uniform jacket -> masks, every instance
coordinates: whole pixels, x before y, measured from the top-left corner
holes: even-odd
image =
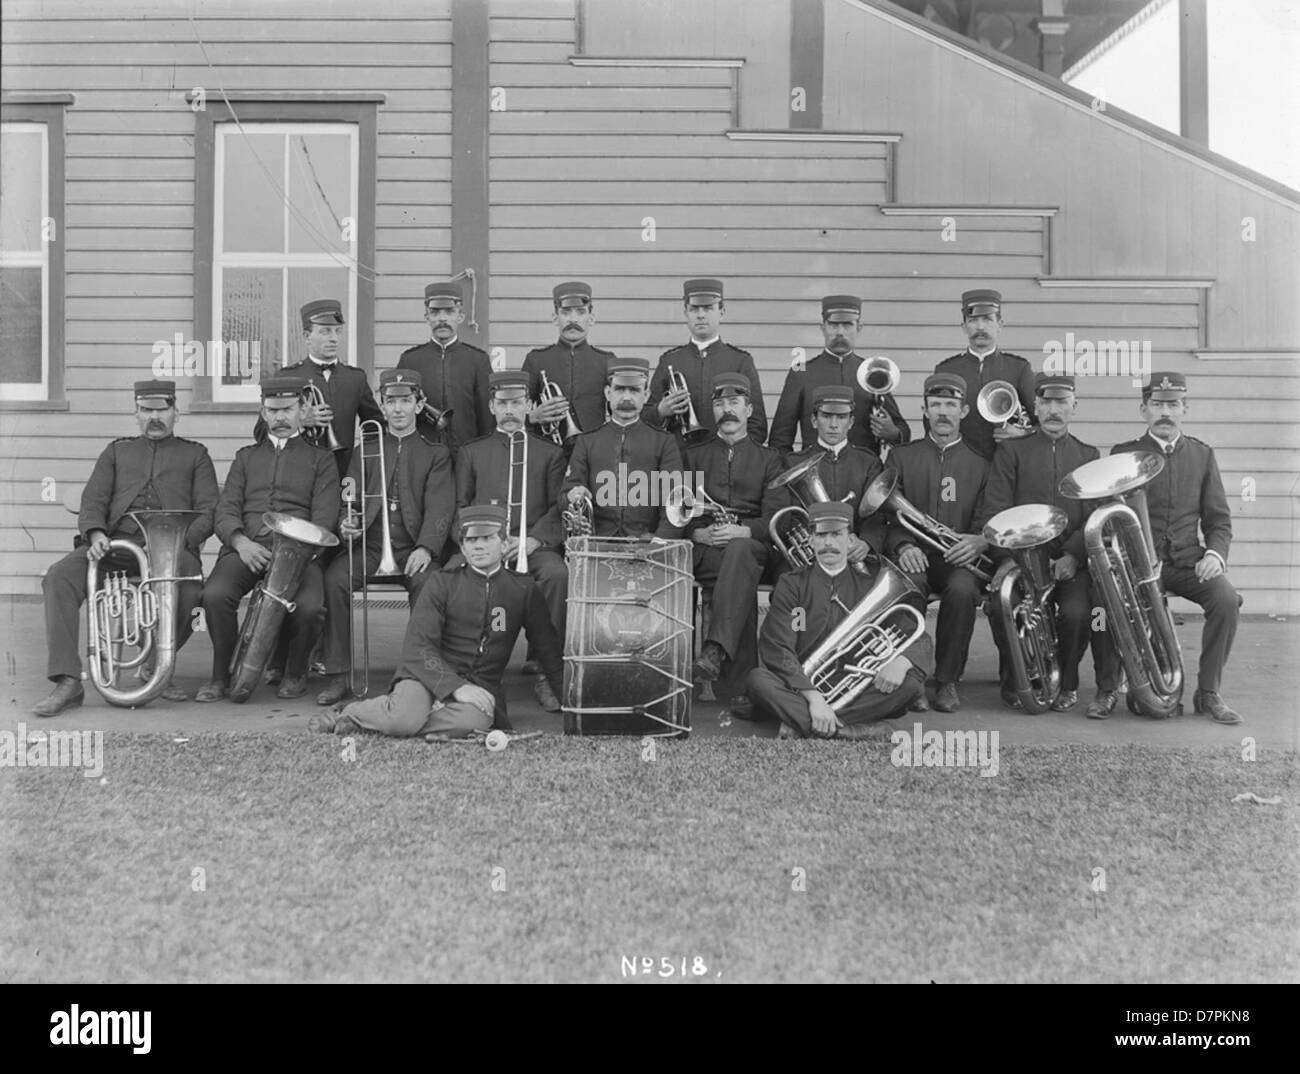
[[[277,374],[281,376],[298,376],[308,380],[320,389],[326,402],[334,411],[331,426],[340,445],[348,453],[355,445],[356,421],[384,420],[382,412],[375,400],[369,384],[367,374],[361,369],[338,362],[334,363],[328,383],[322,374],[319,364],[308,358],[296,364],[282,368]],[[254,440],[259,441],[266,436],[267,428],[264,419],[259,416],[254,429]]]
[[[459,687],[469,682],[491,692],[496,700],[496,724],[509,727],[502,679],[521,627],[554,692],[561,693],[563,669],[560,643],[542,595],[531,578],[500,567],[489,579],[465,564],[431,574],[417,599],[405,636],[401,660],[393,680],[416,679],[438,700],[446,701]]]
[[[962,437],[975,452],[990,459],[997,443],[993,436],[994,426],[979,414],[977,400],[979,390],[988,383],[999,380],[1008,381],[1017,388],[1021,404],[1033,425],[1037,425],[1035,410],[1034,370],[1027,359],[997,349],[985,358],[982,366],[977,358],[968,350],[943,360],[936,366],[935,372],[954,373],[963,377],[967,386],[966,402],[971,410],[959,426]],[[924,431],[929,432],[928,419],[923,419]]]
[[[671,525],[663,509],[670,481],[680,480],[682,461],[676,440],[670,435],[639,420],[624,427],[611,420],[595,431],[578,436],[561,493],[566,496],[569,489],[580,485],[592,492],[595,536],[637,536],[646,534],[667,539],[680,538],[681,530]]]
[[[509,504],[512,479],[516,498],[519,493],[519,481],[510,475],[510,448],[508,436],[499,430],[461,447],[456,466],[456,505],[458,510],[467,506],[496,503],[502,506]],[[565,473],[565,459],[563,450],[550,441],[528,438],[526,507],[527,515],[527,535],[536,538],[544,548],[557,549],[563,547],[563,531],[558,504]],[[510,511],[509,534],[519,536],[518,505]]]
[[[928,434],[923,439],[892,449],[889,456],[889,465],[898,469],[900,474],[897,490],[913,505],[958,534],[977,533],[974,522],[982,513],[989,463],[960,438],[943,449]],[[917,539],[899,523],[894,512],[881,511],[888,516],[886,553],[894,558],[904,546],[914,545],[929,556],[938,554],[927,544]]]
[[[414,546],[427,549],[436,563],[448,535],[453,511],[454,493],[451,459],[446,448],[427,439],[418,431],[400,439],[384,431],[384,450],[388,500],[397,500],[403,526],[413,538]],[[365,506],[365,526],[368,530],[377,521],[383,500],[376,459],[367,458],[368,497]],[[360,452],[355,452],[348,473],[356,488],[360,490],[361,468]]]
[[[769,543],[769,527],[773,514],[790,503],[785,489],[772,490],[768,487],[784,470],[778,453],[747,437],[731,445],[716,434],[711,440],[687,451],[687,482],[693,489],[701,480],[707,496],[736,513],[738,524],[750,527],[753,539]],[[712,513],[706,512],[688,524],[687,533],[713,525]]]
[[[487,434],[496,426],[489,408],[489,375],[492,369],[486,351],[456,338],[446,349],[432,340],[406,350],[399,358],[396,368],[408,368],[420,373],[425,400],[441,411],[450,408],[454,411],[448,430],[447,445],[454,455],[459,445]]]
[[[236,453],[216,508],[215,531],[223,546],[223,554],[231,549],[233,539],[239,532],[269,547],[272,535],[266,531],[261,517],[264,512],[280,512],[308,520],[333,533],[337,528],[340,510],[340,485],[337,468],[331,452],[311,446],[298,435],[289,439],[282,451],[277,452],[269,438],[261,443],[243,447]]]
[[[1164,456],[1165,468],[1146,487],[1147,505],[1156,551],[1161,560],[1182,567],[1191,567],[1202,558],[1207,550],[1217,553],[1226,567],[1232,535],[1231,515],[1213,449],[1203,442],[1184,434],[1180,436],[1171,455],[1164,455],[1163,445],[1148,433],[1139,439],[1116,445],[1110,454],[1133,451],[1153,452]]]
[[[825,453],[816,470],[831,500],[849,503],[855,513],[857,535],[877,553],[883,551],[886,531],[885,521],[880,511],[864,519],[856,515],[866,486],[883,470],[879,457],[864,448],[848,443],[836,455],[815,441],[807,450],[790,454],[785,460],[789,469],[820,451]],[[791,503],[796,505],[800,502],[792,494]],[[891,464],[894,453],[898,448],[891,450]]]
[[[759,654],[761,663],[790,689],[800,691],[814,689],[801,664],[847,615],[844,608],[853,609],[867,594],[879,574],[875,570],[865,575],[849,568],[832,578],[817,563],[809,567],[789,571],[781,575],[774,589],[769,610],[760,631]],[[927,678],[933,671],[933,646],[928,634],[922,634],[903,654]],[[914,592],[905,600],[924,615],[926,602],[919,592]],[[794,629],[802,623],[804,630]]]
[[[669,366],[685,377],[696,414],[702,426],[712,434],[715,430],[712,408],[712,378],[720,373],[737,372],[745,374],[750,381],[753,410],[748,422],[748,434],[762,444],[767,434],[767,421],[761,383],[751,353],[717,339],[702,351],[692,341],[667,351],[661,356],[650,383],[651,391],[649,402],[643,412],[643,419],[653,427],[671,430],[678,438],[679,448],[683,445],[676,418],[666,420],[657,413],[657,406],[667,392]]]
[[[90,531],[100,529],[112,538],[121,528],[134,532],[136,526],[127,515],[128,510],[152,507],[163,509],[192,509],[201,512],[188,529],[185,545],[196,554],[212,532],[218,489],[214,468],[206,447],[200,443],[174,436],[159,440],[139,436],[116,439],[100,455],[83,492],[78,523],[80,538],[87,542]]]
[[[1040,428],[1026,438],[1000,441],[993,456],[985,488],[984,506],[975,526],[978,532],[997,513],[1010,507],[1031,504],[1048,504],[1061,508],[1067,516],[1068,525],[1061,535],[1046,547],[1051,558],[1058,558],[1067,551],[1084,567],[1088,563],[1082,527],[1097,504],[1066,498],[1059,493],[1059,484],[1073,469],[1101,457],[1098,448],[1083,443],[1069,433],[1054,443]]]
[[[798,431],[801,447],[805,449],[818,440],[811,416],[812,396],[815,388],[831,385],[852,387],[854,394],[854,421],[848,434],[848,441],[878,455],[880,443],[870,429],[871,413],[876,397],[863,391],[857,381],[857,372],[864,359],[854,352],[841,359],[824,350],[807,362],[804,370],[792,370],[787,375],[774,420],[769,445],[784,454],[790,454]],[[891,394],[882,398],[882,404],[901,435],[901,444],[910,440],[910,429]]]
[[[543,370],[549,380],[561,389],[581,430],[585,432],[599,428],[606,420],[605,394],[607,362],[616,356],[613,352],[595,347],[585,340],[578,347],[572,348],[561,342],[530,351],[524,358],[521,370],[529,376],[529,395],[535,402],[540,400]],[[534,435],[548,439],[538,425],[528,425]]]

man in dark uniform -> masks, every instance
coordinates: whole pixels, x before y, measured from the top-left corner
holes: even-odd
[[[377,573],[383,551],[383,512],[387,513],[390,548],[412,608],[420,591],[438,565],[450,525],[450,508],[454,494],[451,458],[445,446],[433,442],[417,429],[416,418],[423,399],[418,376],[412,370],[392,369],[380,374],[380,400],[388,424],[383,435],[384,480],[381,488],[377,442],[367,442],[364,518],[349,523],[346,514],[339,527],[342,538],[356,542],[365,529],[366,554],[363,562],[359,543],[354,543],[351,577],[347,550],[331,558],[323,573],[326,610],[324,665],[330,681],[317,697],[317,703],[328,707],[348,696],[351,655],[348,644],[353,591],[362,587],[365,576]],[[355,452],[344,485],[353,490],[358,510],[362,497],[361,451]]]
[[[1069,520],[1066,529],[1046,547],[1055,584],[1061,688],[1052,710],[1067,711],[1077,703],[1079,682],[1078,665],[1091,640],[1099,700],[1118,686],[1117,668],[1110,636],[1105,630],[1092,631],[1092,610],[1096,603],[1088,570],[1083,528],[1096,503],[1065,498],[1059,491],[1060,481],[1078,467],[1099,457],[1099,450],[1076,439],[1068,430],[1077,406],[1073,376],[1038,373],[1035,379],[1035,412],[1039,426],[1027,437],[1002,439],[994,453],[985,487],[984,506],[974,528],[980,533],[991,517],[1015,505],[1046,504],[1060,508]],[[999,650],[999,676],[1003,702],[1014,709],[1022,707],[1015,690],[1003,629],[992,621],[994,638]],[[999,561],[1009,554],[993,548],[992,557]]]
[[[797,431],[804,449],[814,442],[816,434],[811,418],[813,393],[818,387],[829,385],[848,387],[854,392],[856,419],[848,434],[848,441],[879,456],[882,444],[906,443],[910,438],[910,429],[891,393],[878,400],[885,413],[876,413],[877,399],[858,384],[857,373],[864,360],[855,351],[861,316],[861,299],[848,295],[831,295],[823,298],[821,328],[826,346],[824,350],[806,363],[799,363],[787,375],[773,423],[769,446],[788,456],[792,449]]]
[[[759,377],[751,353],[720,341],[719,330],[725,311],[723,282],[713,279],[694,279],[685,281],[683,288],[685,318],[692,338],[687,343],[667,351],[662,355],[651,381],[651,391],[644,418],[649,424],[673,433],[677,438],[679,448],[684,450],[687,444],[682,432],[689,408],[693,406],[703,430],[692,438],[704,443],[715,432],[708,393],[714,377],[725,372],[742,373],[755,388],[747,434],[762,444],[767,432],[767,421]],[[671,391],[669,383],[669,369],[686,379],[687,391]]]
[[[988,543],[974,527],[974,520],[980,516],[989,463],[963,441],[959,427],[968,410],[965,381],[953,373],[934,373],[924,381],[924,405],[929,431],[926,437],[893,450],[888,463],[899,471],[898,492],[910,503],[961,537],[944,553],[914,536],[889,512],[886,551],[924,594],[941,596],[936,633],[935,708],[943,712],[955,712],[960,706],[956,685],[966,661],[984,584],[970,570],[987,550]]]
[[[924,633],[880,668],[869,686],[836,713],[803,671],[803,662],[847,618],[879,578],[877,569],[864,574],[848,567],[847,552],[854,512],[850,504],[815,503],[809,507],[817,564],[784,574],[777,583],[759,638],[760,667],[749,674],[747,687],[756,709],[777,716],[782,722],[780,737],[835,737],[851,739],[866,737],[866,724],[902,715],[923,692],[923,683],[933,667],[933,647]],[[924,615],[924,598],[915,590],[904,600]]]
[[[551,439],[541,426],[563,421],[566,413],[571,413],[581,431],[590,432],[600,427],[606,420],[605,386],[608,361],[616,357],[612,352],[595,347],[587,340],[595,319],[591,286],[578,280],[559,284],[553,288],[554,322],[559,330],[559,341],[549,346],[532,350],[524,358],[522,369],[527,376],[529,395],[537,404],[528,416],[528,429],[539,437]],[[562,398],[542,400],[543,372],[551,385],[561,390]],[[572,452],[571,440],[563,445],[567,454]]]
[[[1032,430],[1013,424],[995,427],[980,414],[976,403],[980,389],[992,381],[1007,381],[1016,388],[1023,411],[1035,423],[1035,373],[1027,359],[998,349],[997,342],[1003,326],[1001,293],[990,288],[965,291],[962,296],[963,329],[969,340],[968,350],[943,360],[936,367],[935,372],[954,373],[966,382],[966,396],[969,412],[961,423],[961,436],[968,446],[986,458],[991,458],[998,441],[1027,437]]]
[[[273,535],[262,522],[263,512],[279,512],[307,520],[330,532],[337,528],[340,509],[340,486],[337,468],[329,451],[311,446],[299,435],[303,418],[302,394],[306,383],[299,377],[276,377],[262,380],[262,415],[269,429],[264,441],[241,448],[233,460],[215,512],[215,531],[223,546],[203,593],[203,602],[213,647],[213,679],[198,692],[195,701],[217,701],[228,694],[230,666],[238,641],[237,610],[240,599],[253,588],[272,560]],[[302,696],[306,691],[307,659],[321,628],[324,609],[322,573],[318,562],[309,563],[293,600],[296,605],[284,628],[288,633],[287,665],[277,697],[288,699]]]
[[[460,444],[487,434],[493,427],[488,401],[488,381],[491,365],[486,351],[458,339],[458,329],[465,319],[462,290],[456,283],[432,283],[425,287],[425,317],[431,332],[431,341],[406,350],[400,357],[396,367],[414,370],[420,375],[426,400],[437,410],[454,412],[443,433],[444,441],[454,456]]]
[[[1226,575],[1226,561],[1232,537],[1231,514],[1212,447],[1181,432],[1188,411],[1186,377],[1178,372],[1153,373],[1143,391],[1141,411],[1148,425],[1147,433],[1139,439],[1116,445],[1111,454],[1144,450],[1164,455],[1165,469],[1145,487],[1154,546],[1162,564],[1161,583],[1164,591],[1191,600],[1202,607],[1205,613],[1194,711],[1208,713],[1215,722],[1232,725],[1242,723],[1242,717],[1222,701],[1219,692],[1222,674],[1234,640],[1242,599]],[[1115,706],[1111,698],[1106,714]]]
[[[716,433],[708,443],[687,450],[687,469],[693,481],[700,481],[707,498],[695,507],[702,512],[688,523],[685,536],[693,541],[693,569],[695,580],[710,592],[710,622],[700,656],[694,666],[694,682],[713,682],[725,676],[731,694],[742,695],[744,679],[756,664],[757,590],[770,555],[769,527],[772,516],[789,502],[785,490],[768,488],[783,470],[779,455],[748,435],[752,386],[743,373],[718,373],[712,380],[711,412]],[[749,701],[736,699],[731,706],[734,715],[748,716]],[[724,507],[735,519],[720,520],[709,500]]]
[[[519,505],[524,507],[527,567],[547,606],[558,637],[564,638],[569,575],[563,559],[564,535],[559,513],[559,500],[565,472],[565,452],[549,440],[516,436],[524,427],[529,410],[528,377],[524,372],[495,372],[490,377],[491,407],[497,430],[460,448],[456,469],[456,502],[459,510],[485,504],[510,505],[504,554],[507,566],[516,567],[521,525]],[[560,705],[544,674],[536,675],[535,691],[545,711],[560,711]],[[515,463],[512,467],[511,437],[516,435]]]
[[[664,510],[668,490],[681,481],[682,462],[676,439],[640,420],[648,395],[649,363],[641,358],[618,358],[610,361],[605,392],[612,418],[602,426],[577,438],[564,483],[564,506],[574,507],[586,499],[593,504],[594,536],[638,537],[646,534],[667,539],[679,538],[681,530],[669,521]]]
[[[435,573],[423,589],[406,632],[401,661],[388,694],[348,704],[341,712],[315,715],[309,723],[310,730],[347,735],[363,728],[392,736],[437,735],[443,738],[462,738],[493,726],[510,729],[502,678],[519,633],[523,629],[554,692],[561,690],[563,669],[560,643],[540,592],[532,579],[503,567],[505,508],[496,504],[464,508],[459,515],[460,546],[467,562]]]
[[[128,512],[153,509],[194,510],[201,514],[191,522],[176,569],[181,576],[202,574],[198,551],[212,531],[218,488],[212,462],[204,445],[172,435],[177,419],[174,381],[139,381],[134,384],[135,416],[141,436],[120,438],[110,443],[99,457],[82,494],[76,548],[48,569],[43,579],[48,660],[47,676],[55,685],[53,691],[32,709],[37,716],[53,716],[84,701],[78,641],[81,605],[87,598],[87,562],[101,563],[101,571],[137,573],[137,558],[109,551],[109,540],[122,538],[142,545],[140,529]],[[180,583],[177,592],[177,651],[192,632],[192,612],[200,601],[201,582]],[[185,701],[188,695],[170,683],[160,696],[167,701]]]

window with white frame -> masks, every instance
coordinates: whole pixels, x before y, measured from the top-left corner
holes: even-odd
[[[41,400],[48,399],[50,380],[50,243],[58,238],[49,208],[49,132],[46,124],[33,122],[6,122],[0,125],[0,400]]]
[[[339,360],[355,365],[357,290],[358,129],[354,123],[218,123],[215,132],[214,234],[212,274],[212,340],[208,373],[214,402],[257,401],[261,378],[307,357],[298,313],[302,305],[317,298],[336,298],[342,303],[347,329]]]

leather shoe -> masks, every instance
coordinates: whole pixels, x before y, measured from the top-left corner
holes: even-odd
[[[279,685],[283,677],[283,668],[273,667],[269,667],[265,670],[263,682],[267,685],[275,686]]]
[[[1193,696],[1194,711],[1198,713],[1204,712],[1209,714],[1214,721],[1226,725],[1236,725],[1244,722],[1240,714],[1225,704],[1217,692],[1210,691],[1196,690]]]
[[[203,686],[196,693],[194,700],[202,703],[218,701],[228,696],[228,682],[224,680],[215,680]]]
[[[174,703],[185,702],[189,700],[189,696],[186,691],[175,685],[170,681],[159,695],[159,699]]]
[[[79,680],[70,676],[62,676],[50,694],[32,707],[32,711],[36,716],[51,717],[82,704],[84,700],[84,688]]]
[[[787,724],[782,722],[778,730],[777,736],[778,740],[786,740],[798,738],[799,734]]]
[[[341,711],[330,711],[313,715],[308,722],[308,730],[312,732],[330,734],[351,734],[360,730],[359,726],[348,716],[343,715]]]
[[[1013,709],[1019,710],[1023,710],[1023,703],[1017,693],[1006,691],[1001,691],[1001,699],[1005,705]]]
[[[327,685],[316,697],[316,704],[327,707],[336,704],[351,694],[346,674],[339,674],[331,677]]]
[[[955,683],[939,683],[935,691],[934,709],[941,712],[949,713],[957,711],[960,706],[960,702]]]
[[[1086,717],[1090,719],[1107,719],[1113,712],[1118,702],[1118,694],[1111,690],[1099,690],[1096,699],[1087,706]]]
[[[283,699],[294,699],[305,695],[307,691],[306,676],[290,676],[286,675],[277,691],[277,697]]]
[[[1078,698],[1078,694],[1077,690],[1062,690],[1058,695],[1051,705],[1051,711],[1064,712],[1071,710],[1077,704]]]
[[[537,699],[543,710],[549,713],[560,712],[561,705],[550,684],[544,675],[539,674],[535,679],[534,692]]]
[[[710,642],[705,644],[701,655],[695,662],[693,666],[694,682],[714,682],[720,677],[723,654],[721,648],[715,643]]]
[[[759,718],[756,714],[752,701],[747,695],[739,695],[731,699],[724,714],[743,721],[754,721]]]

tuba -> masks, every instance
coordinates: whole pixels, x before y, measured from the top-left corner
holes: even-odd
[[[1154,549],[1144,487],[1164,469],[1164,458],[1149,452],[1128,452],[1101,458],[1075,469],[1060,482],[1059,492],[1070,499],[1111,501],[1092,511],[1084,530],[1090,573],[1102,597],[1114,642],[1128,676],[1127,704],[1133,713],[1163,720],[1178,713],[1183,683],[1182,657],[1174,626],[1160,582],[1161,565]]]
[[[957,533],[911,504],[897,489],[901,472],[889,465],[866,488],[859,509],[859,517],[868,517],[883,507],[892,512],[900,525],[920,541],[929,545],[941,553],[945,553],[961,539]],[[994,565],[986,556],[980,556],[974,564],[966,566],[983,584],[987,584],[992,576]]]
[[[202,581],[202,575],[178,576],[176,572],[190,523],[202,513],[192,510],[144,510],[130,513],[142,530],[146,548],[124,539],[110,540],[110,551],[124,551],[135,556],[141,581],[133,585],[124,572],[107,573],[100,589],[99,562],[87,563],[87,631],[91,679],[106,702],[119,707],[138,707],[157,697],[172,679],[177,651],[176,621],[177,587],[181,582]],[[131,690],[117,687],[121,673],[139,668],[152,659],[155,668],[148,681]],[[136,649],[135,656],[121,660],[122,648]]]
[[[1003,630],[1017,694],[1026,712],[1036,714],[1047,711],[1060,692],[1061,673],[1055,622],[1056,610],[1051,599],[1053,588],[1046,545],[1062,533],[1069,522],[1061,508],[1042,504],[1029,504],[1002,511],[989,520],[983,535],[994,546],[1008,550],[1013,557],[998,567],[989,587],[996,605],[997,629]]]
[[[303,430],[304,437],[316,446],[324,448],[332,452],[343,450],[342,446],[339,442],[331,424],[316,426]],[[304,402],[316,408],[327,405],[324,394],[318,385],[312,382],[308,382],[303,390]]]
[[[693,405],[693,401],[689,399],[689,388],[684,374],[677,373],[670,364],[667,368],[668,376],[668,387],[670,392],[683,391],[688,393],[688,404],[686,413],[678,418],[680,427],[679,431],[684,440],[693,443],[702,438],[700,434],[706,434],[710,431],[703,426],[699,420]]]
[[[563,447],[566,442],[581,434],[582,430],[573,418],[572,409],[568,409],[562,418],[552,422],[542,424],[538,427],[558,446]],[[544,369],[541,373],[540,400],[545,401],[564,398],[563,393],[559,386],[550,381]]]
[[[264,524],[273,532],[272,558],[248,605],[236,650],[231,661],[230,699],[238,704],[246,701],[260,681],[285,617],[297,608],[292,599],[300,586],[307,567],[318,549],[337,546],[338,537],[307,520],[276,512],[268,512],[262,515]]]
[[[1012,425],[1022,429],[1027,429],[1031,426],[1029,417],[1022,407],[1018,393],[1014,385],[1004,380],[994,380],[983,386],[977,395],[977,410],[984,419],[994,425],[1005,427]]]
[[[803,662],[803,670],[815,689],[819,691],[833,710],[838,711],[853,701],[872,683],[879,671],[922,635],[925,629],[924,617],[914,606],[902,602],[907,596],[921,594],[908,578],[892,564],[882,559],[878,578],[866,595],[834,630]]]

